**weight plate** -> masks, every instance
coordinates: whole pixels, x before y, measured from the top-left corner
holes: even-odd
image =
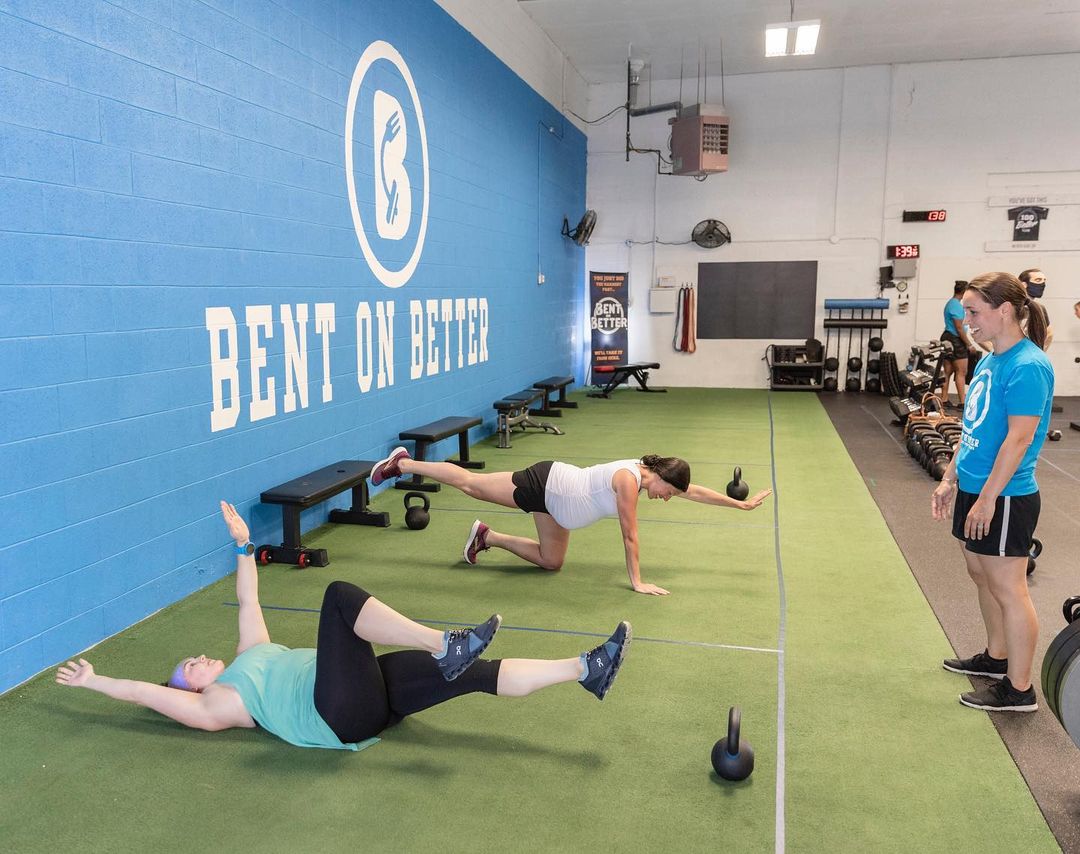
[[[1058,684],[1057,707],[1054,713],[1076,745],[1080,747],[1080,655],[1074,655],[1062,673]]]
[[[1053,713],[1060,719],[1058,708],[1059,683],[1061,672],[1065,670],[1070,660],[1080,648],[1080,621],[1065,627],[1054,639],[1049,646],[1043,660],[1041,676],[1044,696]]]

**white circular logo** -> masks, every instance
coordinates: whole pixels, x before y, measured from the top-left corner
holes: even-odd
[[[990,394],[992,383],[992,374],[988,369],[976,374],[972,383],[968,388],[965,402],[964,415],[965,425],[969,431],[975,430],[984,420],[988,412],[990,404]]]
[[[374,275],[387,287],[397,288],[406,284],[414,272],[421,256],[426,232],[429,203],[429,165],[426,131],[422,109],[413,77],[400,53],[386,41],[376,41],[369,45],[358,61],[352,78],[347,104],[345,127],[345,167],[349,201],[355,232],[366,260]],[[421,217],[416,242],[408,262],[399,270],[388,269],[377,256],[368,237],[357,202],[353,157],[353,130],[357,100],[364,78],[377,60],[386,60],[395,66],[408,88],[415,112],[420,138],[423,180]],[[384,240],[397,241],[406,237],[412,218],[412,189],[404,163],[408,145],[408,133],[401,104],[390,94],[377,89],[373,104],[373,167],[375,187],[375,220],[378,236]]]
[[[610,297],[605,297],[597,301],[594,307],[591,322],[592,329],[599,331],[602,335],[610,335],[621,329],[627,328],[628,324],[622,305],[618,300]]]

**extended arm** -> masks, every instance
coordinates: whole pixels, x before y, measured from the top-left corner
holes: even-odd
[[[616,495],[616,502],[624,546],[627,571],[632,587],[636,592],[653,595],[667,595],[669,591],[655,585],[642,582],[640,574],[636,513],[639,487],[636,479],[628,470],[620,470],[613,476],[613,485]]]
[[[237,555],[236,589],[239,606],[239,639],[237,649],[238,655],[253,646],[270,641],[258,597],[258,576],[254,555]],[[222,500],[221,505],[223,517],[228,527],[230,535],[239,547],[249,541],[249,528],[232,505]]]
[[[752,510],[758,507],[771,493],[770,489],[764,490],[746,500],[736,500],[707,487],[694,484],[690,484],[689,488],[678,496],[699,503],[745,510]]]
[[[118,679],[97,675],[88,661],[80,659],[78,664],[70,661],[58,669],[56,683],[73,687],[83,687],[103,694],[117,700],[134,703],[151,709],[188,727],[209,731],[218,731],[237,725],[228,720],[224,708],[218,708],[215,697],[167,687],[137,680]]]

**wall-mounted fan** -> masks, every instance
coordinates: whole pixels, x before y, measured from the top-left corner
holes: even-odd
[[[716,248],[731,241],[730,231],[724,223],[715,219],[707,219],[698,223],[692,231],[691,238],[698,246],[709,249]]]
[[[597,217],[595,210],[587,209],[583,216],[574,230],[570,231],[568,221],[565,217],[561,234],[573,240],[578,245],[583,246],[587,244],[596,223]]]

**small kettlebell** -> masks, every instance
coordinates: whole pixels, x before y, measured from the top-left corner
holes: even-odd
[[[727,485],[726,490],[727,496],[732,499],[741,501],[747,499],[749,492],[749,486],[742,479],[741,467],[734,467],[733,480]]]
[[[718,775],[726,780],[740,781],[748,777],[754,769],[754,754],[751,745],[740,737],[741,715],[740,707],[730,708],[727,737],[716,742],[713,748],[711,757],[713,767]]]
[[[429,513],[430,503],[429,499],[424,493],[416,492],[408,492],[404,497],[404,505],[406,509],[405,518],[406,526],[412,530],[422,530],[428,526],[430,520]],[[418,499],[422,500],[422,506],[416,505],[410,506],[410,499]]]

